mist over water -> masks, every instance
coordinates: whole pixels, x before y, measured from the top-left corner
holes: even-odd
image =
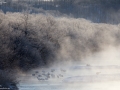
[[[0,52],[0,71],[4,73],[0,73],[0,79],[4,77],[4,79],[0,83],[6,87],[10,86],[7,82],[16,84],[21,79],[24,83],[33,82],[31,81],[38,82],[38,80],[30,76],[36,69],[40,72],[45,71],[50,72],[52,68],[57,71],[53,74],[57,75],[62,72],[61,68],[68,70],[64,74],[64,78],[62,78],[62,81],[57,79],[51,79],[47,81],[54,83],[58,81],[60,84],[69,83],[64,87],[63,85],[64,90],[70,89],[69,82],[76,86],[76,85],[80,86],[75,89],[82,88],[82,90],[88,90],[88,88],[86,89],[85,86],[92,87],[93,85],[93,90],[97,88],[101,90],[109,89],[105,82],[114,81],[116,82],[113,85],[118,83],[120,79],[119,77],[120,73],[119,68],[120,68],[119,64],[120,62],[119,60],[120,56],[119,52],[120,48],[120,36],[119,13],[119,6],[113,7],[111,5],[113,12],[107,7],[104,9],[110,13],[105,13],[106,17],[113,14],[113,17],[105,18],[108,20],[107,23],[94,23],[94,17],[93,21],[87,20],[83,18],[75,18],[67,16],[57,17],[59,16],[52,15],[47,11],[47,15],[38,13],[21,12],[15,13],[8,12],[5,14],[2,12],[0,12],[0,42],[1,40],[0,47],[1,47]],[[78,4],[82,3],[85,9],[85,3],[92,3],[86,0],[84,3],[82,0],[78,2],[76,1],[72,4],[82,7]],[[101,16],[101,22],[106,22],[102,19],[106,19]],[[88,83],[92,81],[94,84],[90,85]],[[47,82],[41,81],[39,82],[44,84]],[[105,88],[101,89],[102,85],[105,85]],[[98,1],[95,3],[103,3]],[[4,76],[8,74],[8,78]],[[102,82],[99,87],[99,82]],[[20,76],[20,79],[17,77],[15,76]],[[88,84],[82,84],[86,82]],[[27,80],[24,81],[24,79],[29,79]],[[109,90],[114,90],[110,88]],[[102,4],[104,7],[106,6]],[[116,4],[118,3],[113,2]],[[12,85],[15,86],[17,85]]]

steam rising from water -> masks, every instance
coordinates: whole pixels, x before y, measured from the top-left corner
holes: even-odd
[[[11,69],[15,70],[16,68],[18,71],[23,71],[25,72],[30,70],[34,68],[56,66],[59,62],[59,66],[65,65],[61,63],[63,63],[63,61],[66,65],[66,63],[77,62],[83,63],[84,62],[92,64],[97,64],[97,65],[101,63],[102,65],[106,63],[109,64],[118,64],[119,62],[118,57],[119,59],[119,52],[116,53],[119,47],[120,41],[119,42],[120,36],[120,25],[115,25],[100,23],[101,24],[91,22],[81,18],[77,19],[71,18],[63,18],[65,17],[58,18],[50,16],[45,16],[41,14],[15,13],[11,13],[3,14],[1,11],[0,16],[0,37],[1,41],[0,46],[1,47],[0,52],[0,61],[1,67],[0,67],[2,70]],[[103,59],[100,59],[100,58],[102,54]],[[109,52],[110,49],[110,54]]]

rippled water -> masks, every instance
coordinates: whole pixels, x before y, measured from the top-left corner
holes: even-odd
[[[119,86],[120,82],[103,82],[105,83],[102,82],[100,83],[83,83],[75,85],[76,84],[71,84],[67,85],[69,84],[59,85],[45,85],[39,84],[33,85],[35,84],[29,85],[31,84],[28,85],[24,85],[26,84],[19,86],[20,90],[119,90],[120,88],[120,84]]]
[[[115,65],[110,65],[106,66],[77,66],[70,68],[72,67],[67,68],[66,72],[61,74],[65,75],[64,76],[64,77],[59,79],[57,78],[52,78],[48,80],[44,81],[40,80],[37,80],[37,74],[35,78],[35,76],[31,76],[35,71],[30,72],[30,73],[22,78],[20,84],[18,85],[19,89],[20,90],[119,90],[120,88],[120,73],[119,66]],[[60,73],[58,69],[57,68],[55,75],[58,75],[56,74]],[[39,70],[36,71],[40,72]],[[47,72],[49,71],[48,69]]]

